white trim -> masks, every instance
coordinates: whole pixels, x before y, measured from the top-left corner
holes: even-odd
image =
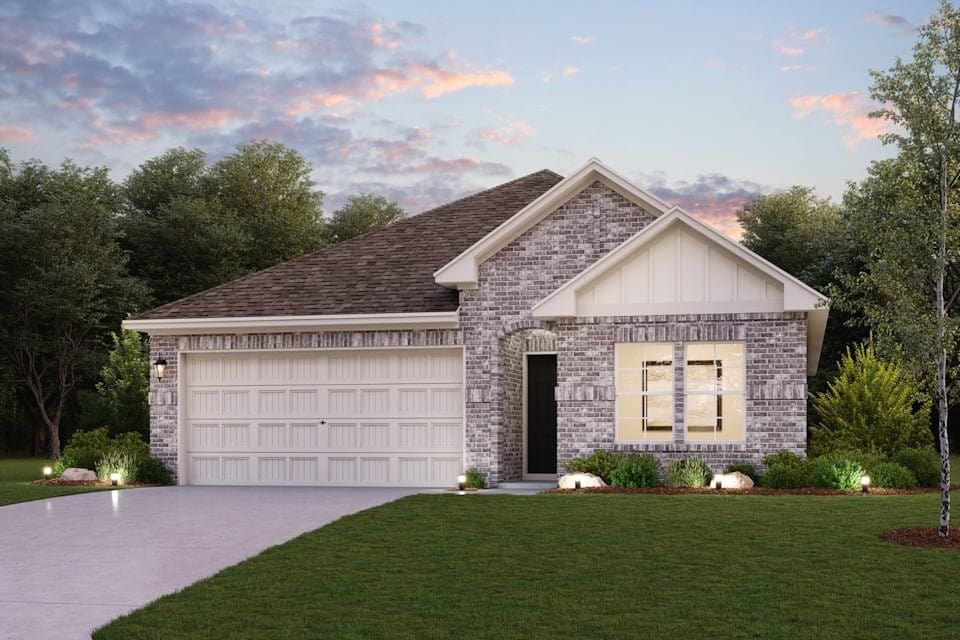
[[[318,315],[306,316],[262,316],[240,317],[150,319],[129,319],[122,322],[124,328],[150,334],[169,335],[232,333],[265,333],[281,331],[314,331],[375,330],[410,329],[459,329],[459,311],[446,312]]]
[[[478,270],[481,263],[595,181],[599,181],[657,217],[669,210],[670,205],[635,184],[596,158],[592,158],[574,173],[562,180],[433,274],[437,283],[451,288],[470,289],[478,286]]]

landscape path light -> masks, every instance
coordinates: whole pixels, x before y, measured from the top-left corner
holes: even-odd
[[[46,481],[47,480],[51,479],[53,470],[51,466],[44,466],[42,469],[43,477]]]
[[[871,479],[869,475],[863,474],[860,479],[861,492],[865,494],[869,492],[869,488],[871,483]]]

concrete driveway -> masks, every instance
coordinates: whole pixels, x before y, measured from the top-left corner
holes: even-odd
[[[0,507],[0,638],[7,640],[88,640],[92,630],[165,594],[178,590],[255,554],[347,515],[418,492],[414,489],[271,487],[166,487],[92,493]]]

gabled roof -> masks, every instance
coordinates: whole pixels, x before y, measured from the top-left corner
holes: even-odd
[[[438,314],[455,313],[458,307],[458,292],[437,284],[431,274],[563,179],[553,171],[543,170],[423,213],[400,220],[382,230],[361,236],[145,312],[124,324],[131,328],[148,331],[159,328],[157,321],[178,321],[161,323],[164,327],[182,324],[186,327],[191,319],[205,319],[200,325],[226,329],[235,318],[270,320],[271,325],[307,326],[304,317],[320,319],[336,316],[344,320],[339,326],[347,326],[347,319],[370,315],[372,319],[399,321],[402,314]]]
[[[525,207],[450,261],[435,273],[436,282],[445,286],[466,289],[476,288],[478,281],[478,268],[481,263],[532,227],[582,190],[597,181],[602,183],[655,216],[665,213],[670,206],[652,194],[642,189],[597,159],[593,158],[574,173],[556,184]]]
[[[668,231],[679,225],[707,241],[716,245],[783,287],[782,311],[800,311],[808,313],[808,373],[816,373],[828,312],[828,298],[785,271],[701,222],[678,207],[674,207],[615,249],[579,274],[535,305],[532,310],[533,317],[550,318],[577,317],[577,293]]]

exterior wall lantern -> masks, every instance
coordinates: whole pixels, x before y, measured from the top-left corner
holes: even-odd
[[[158,357],[154,364],[156,375],[158,381],[163,379],[165,375],[165,371],[167,366],[167,362],[163,357]]]

